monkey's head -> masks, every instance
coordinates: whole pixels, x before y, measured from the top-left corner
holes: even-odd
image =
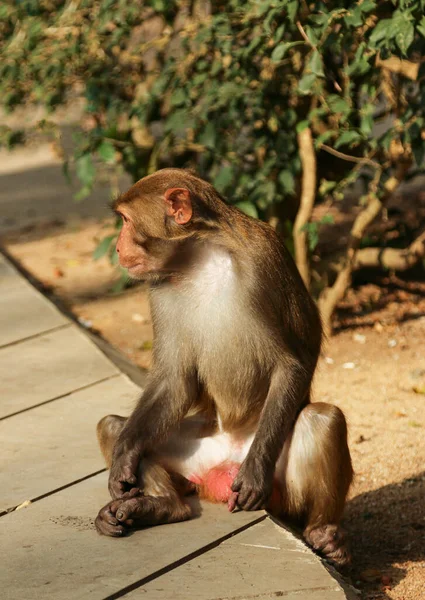
[[[217,220],[217,209],[222,200],[211,185],[184,169],[164,169],[140,180],[114,202],[113,211],[122,218],[122,227],[117,241],[116,248],[121,266],[128,269],[129,275],[137,280],[160,275],[166,275],[176,269],[178,263],[176,259],[179,254],[180,262],[187,258],[187,241],[201,231],[213,227]]]

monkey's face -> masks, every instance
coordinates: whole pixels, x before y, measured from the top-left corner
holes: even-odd
[[[129,275],[135,279],[143,279],[150,274],[160,271],[164,263],[165,258],[161,249],[162,243],[155,243],[155,239],[146,235],[141,232],[129,210],[120,207],[118,213],[122,219],[122,227],[117,241],[116,248],[119,258],[120,265],[128,270]]]
[[[114,209],[115,213],[122,218],[122,228],[117,241],[116,248],[121,266],[127,269],[130,276],[135,279],[144,279],[154,277],[171,275],[188,257],[182,252],[182,261],[176,261],[176,254],[181,252],[181,245],[187,235],[185,228],[192,218],[192,206],[188,190],[180,188],[171,188],[166,190],[164,195],[157,198],[137,198],[127,203],[117,203]]]

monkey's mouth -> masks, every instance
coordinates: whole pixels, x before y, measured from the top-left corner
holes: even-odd
[[[146,273],[146,269],[145,267],[142,263],[138,263],[133,265],[125,268],[127,268],[127,270],[128,274],[133,277],[137,277],[142,275]]]

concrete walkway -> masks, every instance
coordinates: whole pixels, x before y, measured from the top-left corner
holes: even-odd
[[[108,499],[107,478],[95,438],[95,423],[106,413],[128,414],[140,390],[94,345],[92,341],[40,294],[0,255],[0,426],[1,430],[0,479],[0,596],[3,600],[35,598],[41,600],[138,598],[157,600],[269,599],[281,597],[291,600],[340,600],[349,597],[314,554],[302,543],[262,512],[229,514],[224,506],[203,504],[200,518],[184,523],[157,527],[137,532],[123,540],[101,537],[95,531],[93,521],[98,510]]]

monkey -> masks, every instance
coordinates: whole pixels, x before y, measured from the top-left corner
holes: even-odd
[[[152,371],[138,403],[129,418],[109,414],[98,423],[97,432],[101,450],[110,470],[108,486],[112,500],[102,507],[95,522],[101,534],[122,537],[133,528],[182,521],[193,516],[188,496],[193,493],[214,502],[227,502],[229,510],[266,510],[299,525],[308,544],[332,562],[343,565],[351,559],[340,521],[353,473],[347,441],[347,425],[342,411],[334,405],[311,401],[311,385],[323,341],[320,315],[283,241],[269,225],[247,215],[225,201],[213,186],[186,169],[167,168],[142,178],[114,202],[112,209],[123,221],[116,247],[120,263],[134,279],[148,281],[154,337]]]

